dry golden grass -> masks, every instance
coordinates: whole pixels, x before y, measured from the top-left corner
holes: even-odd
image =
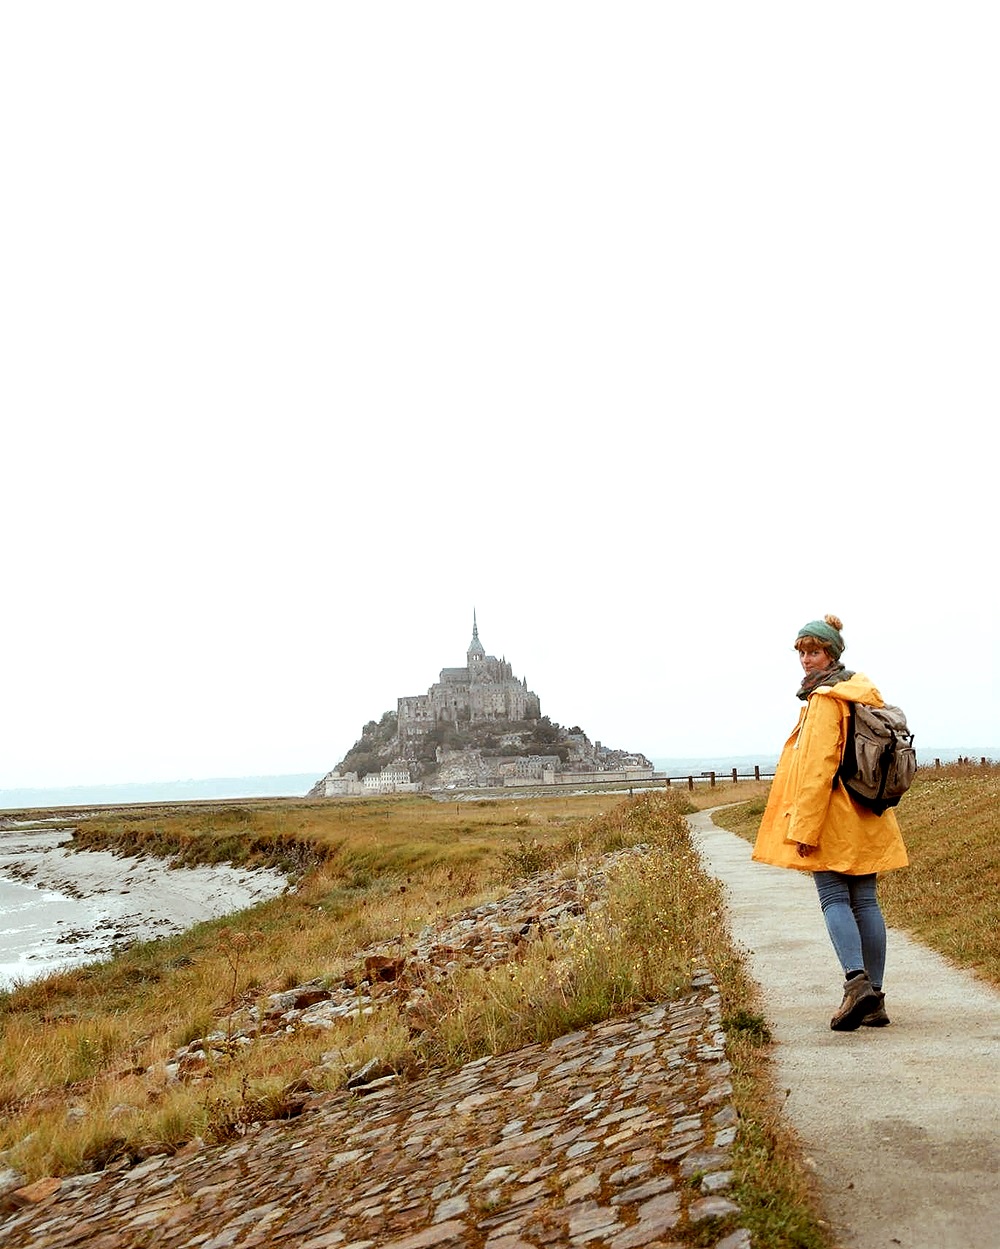
[[[899,806],[899,819],[911,861],[908,870],[886,874],[880,881],[880,893],[888,922],[907,931],[958,964],[968,968],[992,984],[1000,987],[1000,893],[997,866],[997,847],[1000,840],[1000,766],[949,765],[940,769],[920,770],[917,781]]]
[[[451,1065],[482,1054],[502,1052],[528,1042],[541,1042],[647,1002],[668,999],[689,988],[693,968],[701,963],[722,908],[717,883],[702,871],[675,799],[658,797],[632,804],[631,811],[644,815],[638,835],[652,848],[642,857],[629,859],[612,873],[607,903],[557,938],[533,944],[524,960],[495,971],[469,970],[439,988],[433,996],[437,1025],[421,1042],[422,1051],[432,1063]]]
[[[103,848],[133,854],[177,855],[184,863],[228,862],[253,866],[271,864],[293,873],[325,866],[331,875],[355,888],[357,878],[374,872],[383,875],[429,867],[436,862],[471,863],[496,851],[497,840],[525,834],[550,836],[608,809],[616,800],[615,795],[557,795],[520,799],[443,802],[417,795],[327,800],[264,800],[226,805],[129,808],[106,815],[94,815],[76,825],[74,844],[86,849]]]

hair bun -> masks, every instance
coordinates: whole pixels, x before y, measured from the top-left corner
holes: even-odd
[[[826,623],[836,630],[840,632],[843,628],[843,623],[836,615],[830,614],[826,614],[824,618]]]

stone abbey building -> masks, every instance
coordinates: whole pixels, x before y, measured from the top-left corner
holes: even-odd
[[[474,611],[473,632],[464,667],[445,668],[440,671],[439,679],[425,694],[400,697],[397,704],[399,741],[401,745],[425,734],[442,724],[479,724],[495,720],[518,722],[536,720],[541,716],[539,696],[528,689],[526,679],[517,679],[508,661],[487,654],[479,638],[476,616]]]
[[[598,740],[592,744],[579,726],[570,731],[542,720],[539,699],[505,659],[487,654],[479,638],[476,614],[464,667],[444,668],[426,694],[399,697],[395,717],[387,710],[378,724],[371,720],[353,749],[309,791],[309,797],[343,797],[404,791],[457,789],[476,790],[510,786],[615,783],[652,780],[653,768],[641,753],[607,749]]]

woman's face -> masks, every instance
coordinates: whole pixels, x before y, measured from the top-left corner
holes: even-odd
[[[831,665],[831,659],[825,649],[817,647],[804,647],[799,652],[801,665],[807,676],[823,671]]]

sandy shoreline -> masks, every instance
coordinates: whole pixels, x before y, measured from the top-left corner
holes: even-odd
[[[166,859],[119,857],[107,851],[74,852],[66,848],[70,830],[25,825],[0,829],[0,989],[9,988],[14,981],[31,980],[55,970],[106,957],[117,947],[173,934],[204,920],[239,911],[283,892],[289,882],[281,873],[270,869],[248,870],[222,865],[172,869]]]

